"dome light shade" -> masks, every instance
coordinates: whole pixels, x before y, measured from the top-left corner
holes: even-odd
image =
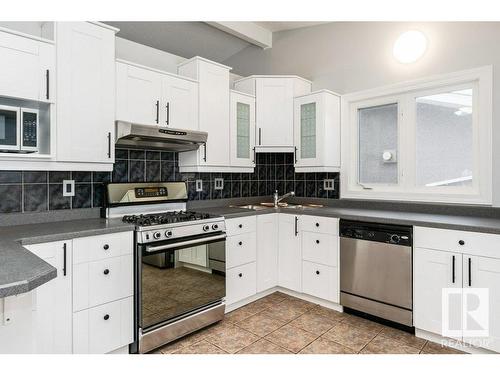
[[[412,63],[416,61],[425,53],[427,46],[427,40],[425,36],[422,32],[415,30],[411,30],[401,34],[395,42],[393,48],[393,54],[396,59],[400,62],[405,64]]]

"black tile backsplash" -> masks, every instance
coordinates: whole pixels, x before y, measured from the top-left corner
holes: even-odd
[[[115,163],[113,172],[60,171],[0,171],[0,213],[23,212],[100,207],[104,204],[105,184],[111,182],[186,181],[188,188],[188,199],[196,200],[249,197],[271,195],[277,189],[280,195],[293,190],[298,197],[338,198],[339,180],[339,173],[295,173],[292,153],[257,153],[257,164],[254,173],[179,173],[177,153],[171,152],[148,151],[117,148],[115,152]],[[75,180],[75,197],[62,197],[63,188],[62,180]],[[333,178],[335,182],[335,191],[323,191],[323,182],[324,178]],[[214,190],[215,178],[224,178],[224,186],[222,190]],[[196,191],[196,179],[201,179],[203,183],[201,192]]]

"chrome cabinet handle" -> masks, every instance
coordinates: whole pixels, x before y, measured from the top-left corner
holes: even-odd
[[[189,240],[181,242],[177,242],[158,246],[150,246],[145,249],[146,252],[152,252],[169,249],[180,247],[180,246],[191,245],[199,243],[221,239],[225,239],[226,238],[226,234],[222,234],[218,235],[209,237],[205,237],[198,239]]]
[[[155,120],[158,125],[159,123],[159,100],[157,100],[155,105],[156,107],[156,120]]]
[[[46,99],[48,100],[50,97],[50,72],[48,68],[46,71]]]
[[[166,107],[166,124],[169,125],[169,118],[170,110],[170,106],[169,102],[167,102]]]
[[[454,285],[455,281],[455,255],[453,255],[452,258],[452,282]]]
[[[66,276],[67,274],[67,245],[65,242],[63,245],[63,276]]]
[[[471,268],[472,264],[472,260],[469,256],[468,261],[468,286],[471,287],[472,285],[472,272]]]

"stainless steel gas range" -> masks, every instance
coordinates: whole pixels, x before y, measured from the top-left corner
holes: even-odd
[[[117,183],[107,185],[107,202],[105,212],[106,217],[111,218],[122,217],[123,221],[135,224],[135,341],[131,346],[131,353],[145,353],[176,339],[222,319],[224,315],[225,305],[225,222],[223,217],[201,213],[186,211],[187,191],[185,182],[162,182],[160,183]]]

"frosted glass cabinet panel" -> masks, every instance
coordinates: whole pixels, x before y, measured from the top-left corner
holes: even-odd
[[[294,134],[295,156],[295,170],[298,172],[337,172],[340,167],[340,96],[332,92],[326,90],[322,90],[313,93],[294,98]]]
[[[303,104],[300,107],[300,129],[301,133],[300,138],[301,145],[300,150],[300,159],[309,158],[316,158],[316,102],[311,103]]]
[[[240,167],[250,167],[249,173],[253,170],[255,158],[255,97],[251,95],[242,93],[235,91],[231,91],[230,98],[231,105],[230,108],[230,126],[231,148],[231,166]]]
[[[445,92],[416,98],[416,182],[418,186],[432,187],[449,186],[472,186],[473,172],[473,89],[455,91]]]

